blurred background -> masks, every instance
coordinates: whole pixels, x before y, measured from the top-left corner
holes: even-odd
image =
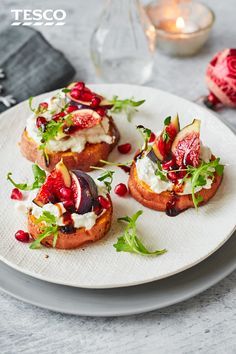
[[[91,57],[90,42],[92,34],[97,25],[101,23],[101,15],[106,4],[106,0],[72,0],[68,1],[60,0],[54,0],[48,1],[38,0],[37,3],[32,0],[1,0],[0,25],[0,32],[5,28],[11,28],[17,31],[17,27],[9,26],[12,19],[12,15],[10,9],[18,8],[25,9],[45,9],[49,8],[56,9],[65,9],[67,16],[65,26],[38,26],[37,30],[41,32],[47,41],[55,48],[60,50],[70,62],[76,71],[75,78],[79,80],[83,80],[89,83],[103,82],[103,79],[97,75]],[[193,101],[208,93],[204,78],[207,65],[210,60],[216,52],[225,48],[233,47],[236,43],[236,30],[235,21],[236,5],[235,0],[227,0],[227,6],[225,1],[205,0],[201,2],[210,7],[215,14],[215,22],[207,42],[194,56],[186,57],[175,57],[166,55],[157,48],[154,53],[154,63],[153,70],[148,80],[146,80],[145,85],[155,87],[178,95]],[[220,115],[231,128],[234,119],[233,114],[228,114],[228,108],[220,111]],[[146,5],[151,2],[142,0],[142,5]],[[2,52],[0,52],[0,62],[1,60]],[[127,0],[127,7],[130,1]]]

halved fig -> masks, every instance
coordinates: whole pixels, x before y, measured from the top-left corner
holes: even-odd
[[[39,206],[42,206],[50,202],[53,203],[57,203],[55,202],[61,201],[61,194],[60,190],[65,187],[70,188],[71,186],[71,178],[70,174],[68,170],[62,161],[60,161],[56,166],[54,170],[48,175],[44,183],[41,187],[37,195],[33,201],[33,202]]]
[[[179,118],[177,114],[174,118],[170,119],[170,117],[166,118],[165,121],[165,126],[162,132],[156,139],[154,143],[152,148],[157,158],[161,161],[165,160],[167,158],[171,151],[171,147],[174,140],[180,129],[179,124]]]
[[[98,191],[97,186],[92,177],[86,173],[82,171],[78,170],[72,170],[71,172],[72,176],[75,175],[77,177],[85,179],[89,186],[90,191],[93,198],[96,199],[97,199],[98,195]]]
[[[95,97],[99,98],[100,102],[99,101],[99,106],[104,106],[107,108],[111,108],[112,106],[109,101],[108,101],[102,96],[98,94],[93,92],[82,83],[76,82],[70,84],[67,88],[71,91],[67,93],[67,96],[73,101],[84,105],[91,106],[92,104],[92,99]]]
[[[76,175],[74,172],[71,174],[72,178],[72,184],[71,188],[72,190],[72,194],[76,211],[79,214],[84,214],[91,211],[94,203],[94,199],[88,183],[87,180],[78,173]]]
[[[67,127],[68,129],[69,134],[70,133],[74,131],[73,129],[71,130],[70,128],[75,128],[75,130],[79,130],[91,128],[97,125],[102,121],[102,117],[95,111],[90,109],[80,109],[82,110],[77,110],[71,113],[71,118],[72,124],[68,128],[65,124],[64,131],[65,132],[67,132]]]
[[[192,124],[188,125],[181,130],[177,135],[172,145],[171,151],[174,157],[178,166],[182,166],[191,165],[195,167],[198,166],[200,157],[200,120],[194,119]]]

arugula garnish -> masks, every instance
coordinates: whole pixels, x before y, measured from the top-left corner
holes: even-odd
[[[171,121],[171,116],[169,116],[165,118],[164,123],[165,126],[169,125]]]
[[[164,142],[168,142],[170,138],[170,137],[167,131],[166,132],[166,128],[171,122],[171,116],[169,116],[165,118],[164,122],[164,126],[165,126],[164,130],[162,134],[162,137]]]
[[[103,182],[105,185],[108,193],[110,193],[111,189],[112,189],[111,185],[113,181],[113,175],[115,172],[116,171],[108,170],[104,170],[103,174],[99,177],[97,178],[98,180]]]
[[[199,203],[201,203],[203,199],[201,195],[197,194],[195,191],[197,187],[201,187],[207,184],[207,179],[210,178],[214,179],[215,173],[220,176],[223,174],[224,169],[224,165],[219,163],[221,158],[217,158],[217,159],[207,162],[202,161],[198,167],[194,167],[189,165],[184,169],[175,170],[171,170],[171,172],[178,172],[185,171],[186,173],[182,181],[184,183],[188,179],[190,179],[191,185],[191,190],[192,198],[194,205],[197,210]],[[159,176],[159,178],[164,181],[168,181],[168,171],[163,170],[160,162],[157,160],[157,168],[154,175]]]
[[[160,161],[157,161],[157,167],[158,167],[155,172],[155,175],[159,177],[162,181],[168,181],[167,175],[165,171],[163,171]]]
[[[128,223],[125,230],[123,235],[122,236],[118,238],[117,243],[113,245],[116,249],[117,252],[121,252],[121,251],[125,252],[136,253],[145,256],[155,255],[159,255],[163,254],[168,251],[165,250],[167,249],[153,251],[149,251],[143,244],[137,236],[136,225],[137,218],[144,212],[140,210],[137,212],[132,216],[131,217],[127,216],[119,218],[118,221],[123,221]]]
[[[7,175],[7,180],[8,180],[17,188],[21,190],[33,190],[37,188],[40,188],[44,182],[46,178],[46,174],[44,170],[40,169],[40,168],[38,165],[34,164],[32,165],[32,169],[34,177],[34,181],[32,184],[22,183],[18,183],[14,182],[14,181],[11,176],[12,176],[12,173],[10,171]]]
[[[129,122],[131,121],[134,114],[138,111],[136,108],[143,104],[145,101],[146,100],[134,101],[133,97],[129,99],[126,99],[122,100],[117,97],[119,96],[113,96],[112,100],[109,101],[109,103],[113,105],[111,111],[117,113],[124,112],[127,114],[127,118]]]
[[[129,167],[132,165],[133,160],[132,160],[125,162],[121,163],[119,162],[115,163],[117,162],[112,162],[104,160],[100,159],[102,160],[98,160],[103,164],[111,166],[124,167],[124,166]]]
[[[142,149],[143,151],[147,150],[148,146],[148,144],[151,134],[151,130],[141,125],[139,125],[136,127],[137,129],[141,134],[144,140],[144,145],[143,143]]]
[[[36,224],[43,223],[46,225],[41,224],[43,225],[40,228],[42,232],[38,238],[30,245],[30,249],[35,249],[40,247],[40,244],[43,239],[49,236],[53,236],[53,247],[57,246],[56,245],[57,240],[58,236],[58,226],[56,223],[56,218],[54,215],[47,211],[43,211],[42,215],[36,220]]]
[[[195,190],[197,187],[206,185],[207,181],[207,178],[211,178],[214,179],[214,175],[215,171],[220,177],[223,173],[224,169],[224,165],[223,165],[219,163],[220,159],[221,158],[218,158],[214,160],[207,163],[202,161],[202,162],[199,167],[187,166],[187,173],[185,177],[183,178],[185,179],[190,176],[191,180],[192,199],[195,207],[197,210],[199,203],[203,200],[202,196],[195,193]]]
[[[108,193],[110,193],[111,189],[112,189],[111,185],[113,181],[113,174],[116,172],[112,170],[107,170],[101,167],[94,166],[90,166],[90,168],[92,168],[98,170],[104,171],[101,176],[100,176],[97,178],[98,180],[103,182],[106,187]]]
[[[45,144],[50,140],[54,139],[61,131],[63,124],[64,124],[62,120],[57,121],[53,120],[50,120],[47,124],[46,129],[43,133],[41,130],[42,134],[41,143],[44,144]]]
[[[63,93],[68,93],[72,90],[71,89],[65,88],[61,90]]]
[[[34,97],[31,96],[29,99],[29,106],[31,111],[36,115],[37,115],[45,113],[48,109],[48,108],[40,104],[39,104],[37,108],[33,108],[33,101]]]

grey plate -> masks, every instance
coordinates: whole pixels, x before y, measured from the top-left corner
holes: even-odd
[[[228,242],[221,247],[217,252],[201,263],[196,266],[177,275],[158,281],[143,285],[124,288],[98,290],[84,289],[65,286],[50,283],[36,279],[19,272],[0,262],[0,289],[16,298],[37,306],[59,312],[77,315],[96,316],[120,316],[140,313],[162,308],[182,301],[194,296],[212,286],[232,272],[236,267],[236,233],[233,234]]]

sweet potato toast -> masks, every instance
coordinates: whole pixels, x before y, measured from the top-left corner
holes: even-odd
[[[87,143],[85,149],[80,153],[68,151],[62,152],[48,152],[49,159],[49,163],[46,163],[45,159],[42,152],[39,148],[37,144],[27,135],[27,131],[25,129],[21,138],[20,148],[23,155],[25,157],[29,160],[37,164],[43,169],[50,172],[54,169],[56,164],[62,159],[66,166],[70,169],[79,169],[86,172],[91,171],[90,166],[103,166],[99,161],[100,159],[107,160],[109,154],[119,140],[119,133],[111,117],[109,117],[110,123],[109,135],[116,137],[114,141],[111,145],[105,142],[94,144]]]
[[[73,249],[78,248],[84,245],[84,244],[97,241],[104,237],[109,230],[111,225],[112,215],[112,206],[104,212],[101,216],[97,218],[96,223],[90,230],[86,230],[83,228],[76,229],[76,231],[72,233],[64,233],[60,231],[58,232],[58,236],[55,248],[60,249]],[[35,223],[36,219],[30,212],[28,215],[28,231],[35,240],[43,232],[39,229],[41,225]],[[49,236],[42,240],[40,243],[47,247],[52,247],[53,243],[53,236]]]
[[[167,203],[172,199],[173,193],[169,191],[166,191],[159,194],[153,192],[146,183],[138,179],[135,163],[133,163],[131,168],[129,180],[128,184],[129,186],[130,194],[139,202],[143,205],[149,208],[160,211],[166,211]],[[215,194],[220,185],[222,180],[222,176],[218,176],[215,172],[215,178],[210,189],[202,189],[198,194],[202,196],[203,200],[200,205],[206,204]],[[189,208],[193,208],[194,206],[191,194],[185,195],[179,195],[175,194],[176,201],[175,202],[175,209],[181,212]]]

